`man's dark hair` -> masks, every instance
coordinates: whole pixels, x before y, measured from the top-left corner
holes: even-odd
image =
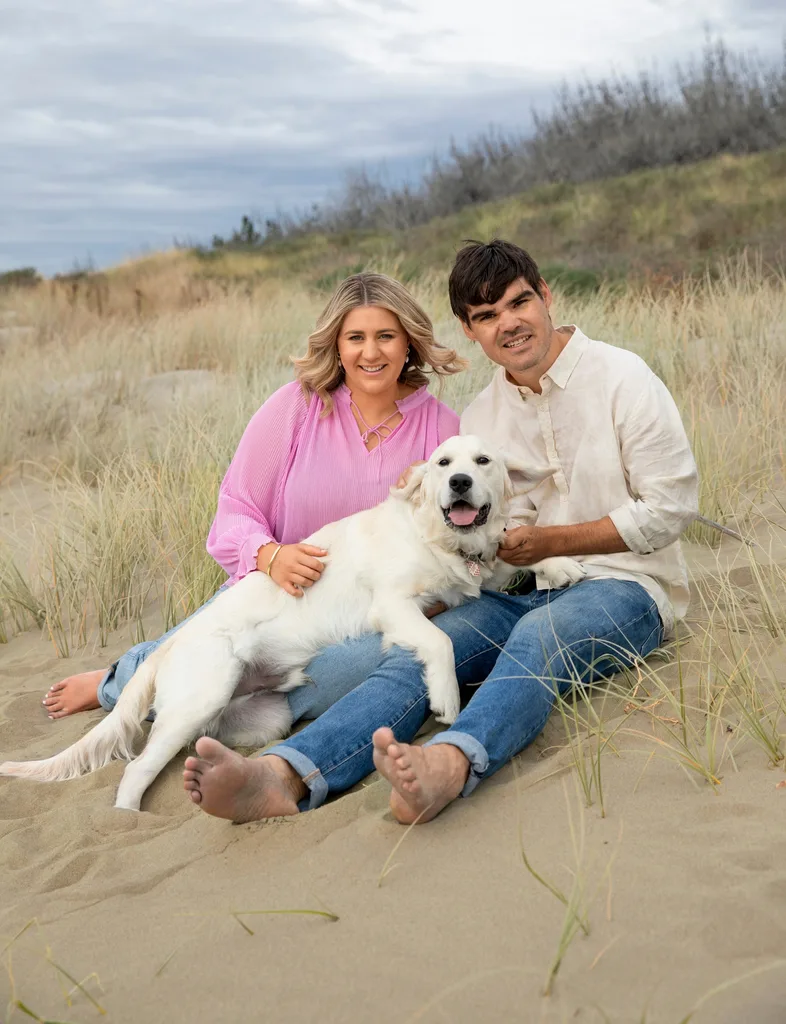
[[[469,307],[498,301],[513,282],[523,278],[541,298],[541,276],[537,264],[527,252],[515,244],[496,238],[487,244],[469,239],[458,253],[449,278],[449,294],[452,312],[467,324]]]

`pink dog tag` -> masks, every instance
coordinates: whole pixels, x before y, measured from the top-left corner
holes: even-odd
[[[480,564],[476,561],[471,559],[467,559],[466,564],[471,575],[478,578],[481,574],[481,569]]]

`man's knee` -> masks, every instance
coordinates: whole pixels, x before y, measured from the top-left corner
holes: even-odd
[[[456,650],[468,643],[472,646],[479,640],[485,640],[487,644],[504,645],[516,623],[519,616],[516,609],[507,607],[500,599],[504,595],[494,595],[483,592],[480,597],[442,613],[432,620],[451,640]]]

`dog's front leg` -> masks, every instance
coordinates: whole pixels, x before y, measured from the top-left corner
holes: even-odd
[[[456,676],[453,647],[449,637],[441,630],[426,618],[414,600],[396,599],[387,594],[382,599],[383,603],[375,604],[370,612],[373,625],[383,634],[383,645],[385,649],[394,644],[413,652],[424,667],[424,679],[428,692],[431,709],[438,721],[451,725],[457,716],[460,708],[459,690]]]

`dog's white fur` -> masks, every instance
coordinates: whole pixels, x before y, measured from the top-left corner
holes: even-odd
[[[516,570],[495,557],[503,533],[513,477],[526,477],[526,470],[474,436],[459,436],[444,442],[424,465],[414,468],[406,485],[378,506],[325,526],[306,540],[330,552],[321,580],[296,600],[261,572],[251,573],[219,596],[158,649],[137,670],[107,718],[61,754],[42,761],[0,763],[0,774],[47,781],[70,779],[103,766],[116,756],[130,760],[117,793],[116,807],[138,810],[147,788],[174,754],[201,734],[212,734],[230,746],[262,746],[287,734],[292,722],[284,692],[307,681],[303,670],[320,649],[370,631],[382,632],[384,648],[397,644],[414,652],[422,663],[432,711],[441,722],[452,723],[460,709],[451,640],[422,613],[440,601],[450,608],[479,595],[481,586],[499,589]],[[460,528],[450,525],[444,512],[458,496],[450,483],[457,473],[471,477],[471,487],[460,496],[476,508],[488,507],[484,524]],[[585,570],[572,559],[553,558],[534,566],[556,587],[581,579]],[[152,703],[156,717],[144,751],[134,759],[133,746]],[[266,676],[269,689],[249,691],[249,678]],[[480,575],[469,572],[473,562]]]

